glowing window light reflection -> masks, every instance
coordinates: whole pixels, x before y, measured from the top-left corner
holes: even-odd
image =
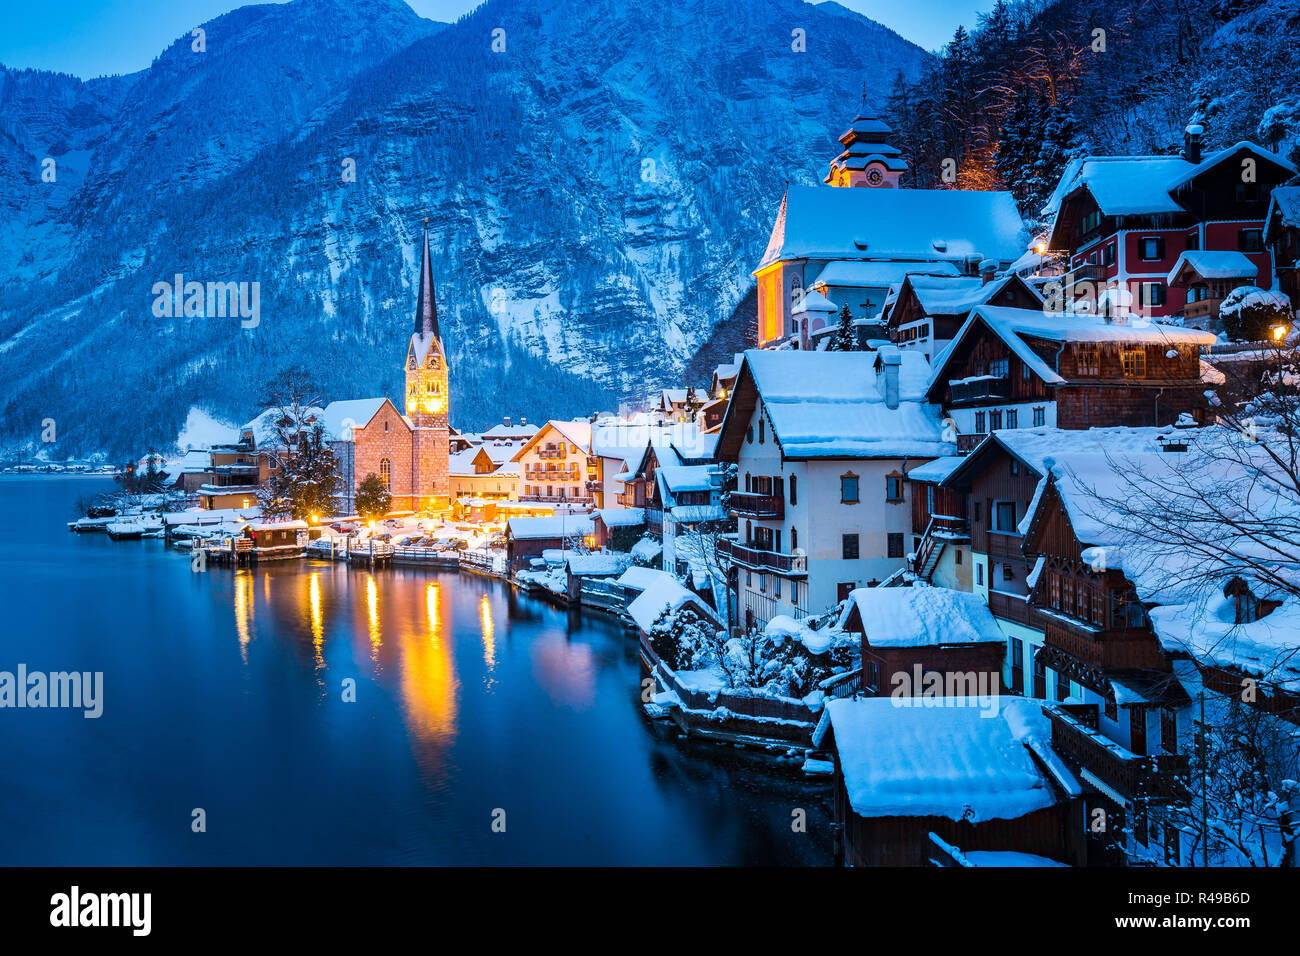
[[[372,659],[376,657],[382,643],[380,634],[378,610],[377,589],[374,578],[370,574],[367,581],[367,598],[369,618],[369,633],[372,651]]]
[[[483,595],[480,604],[480,613],[484,650],[484,660],[489,671],[493,670],[495,662],[494,626],[492,615],[491,605],[487,595]]]

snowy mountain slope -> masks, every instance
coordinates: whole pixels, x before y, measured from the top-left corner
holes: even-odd
[[[472,428],[506,412],[534,416],[590,412],[669,381],[745,295],[785,181],[816,182],[864,83],[885,88],[898,71],[914,76],[928,55],[870,20],[789,0],[694,0],[655,9],[608,0],[493,0],[445,30],[415,17],[400,0],[299,0],[281,7],[245,7],[206,25],[208,52],[196,55],[183,37],[142,73],[104,88],[53,85],[47,99],[87,97],[97,118],[73,145],[87,156],[87,171],[61,206],[43,208],[27,193],[0,185],[0,202],[19,209],[18,226],[0,247],[0,442],[34,439],[46,416],[60,422],[60,453],[127,449],[173,437],[195,403],[233,421],[246,419],[264,381],[291,363],[313,365],[332,398],[400,391],[399,359],[413,304],[413,241],[426,215],[435,245],[440,315],[453,366],[454,421]],[[256,329],[227,318],[155,317],[152,286],[179,271],[189,279],[259,283],[261,315]],[[0,162],[34,165],[39,136],[27,132],[28,143],[0,151]],[[44,228],[62,238],[35,250],[27,240]],[[790,49],[795,30],[805,31],[807,53]]]

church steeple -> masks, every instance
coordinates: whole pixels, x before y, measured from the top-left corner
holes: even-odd
[[[862,106],[849,129],[839,137],[844,150],[831,162],[829,172],[823,181],[833,186],[850,187],[864,186],[873,187],[898,188],[901,175],[908,169],[908,164],[901,157],[901,150],[889,143],[893,131],[885,122],[870,113],[867,102],[867,91],[864,83]]]
[[[433,285],[427,219],[425,219],[421,261],[421,266],[414,329],[415,334],[431,334],[440,339],[435,292]]]

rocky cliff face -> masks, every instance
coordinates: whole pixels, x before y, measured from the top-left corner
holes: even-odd
[[[898,71],[914,76],[928,55],[875,23],[837,8],[784,0],[691,0],[658,8],[610,0],[493,0],[450,27],[419,19],[401,0],[299,0],[282,6],[244,7],[205,25],[205,53],[182,37],[141,74],[86,82],[52,74],[0,71],[0,396],[0,440],[9,445],[37,440],[43,418],[55,418],[61,455],[165,444],[195,404],[234,419],[248,418],[264,382],[289,364],[314,366],[330,398],[401,392],[400,360],[414,302],[414,240],[426,216],[434,243],[440,316],[453,368],[453,423],[472,429],[506,412],[537,417],[591,412],[671,381],[747,292],[785,182],[816,182],[866,84],[882,94]],[[188,280],[258,284],[257,326],[229,316],[157,314],[155,283]],[[57,163],[57,182],[40,179],[46,157]]]

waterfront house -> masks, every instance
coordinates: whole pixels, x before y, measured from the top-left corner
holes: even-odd
[[[815,746],[834,756],[835,820],[840,826],[836,856],[848,866],[933,866],[938,847],[931,835],[962,851],[1017,852],[1077,866],[1086,863],[1080,783],[1052,748],[1050,724],[1033,701],[993,697],[954,698],[941,706],[927,706],[925,701],[902,702],[891,698],[850,698],[829,700],[812,739]]]
[[[923,586],[859,588],[851,592],[838,623],[843,632],[860,636],[862,671],[861,685],[867,696],[948,697],[986,696],[1000,693],[1004,637],[983,599],[974,594],[938,587]]]
[[[592,423],[588,421],[551,420],[547,422],[515,452],[511,459],[519,466],[518,499],[522,502],[542,502],[559,505],[604,507],[604,492],[600,458],[592,453]]]
[[[512,572],[528,566],[533,559],[542,557],[544,551],[588,551],[596,546],[594,516],[589,514],[557,514],[552,516],[512,517],[507,522],[505,535],[508,567]]]
[[[730,510],[737,519],[737,533],[720,543],[730,559],[731,621],[758,626],[780,613],[799,618],[828,609],[858,587],[880,582],[905,568],[910,517],[906,471],[955,450],[945,439],[937,410],[924,399],[930,369],[923,355],[887,345],[872,352],[821,352],[754,350],[747,351],[718,440],[718,460],[736,464],[736,490],[730,494]]]

